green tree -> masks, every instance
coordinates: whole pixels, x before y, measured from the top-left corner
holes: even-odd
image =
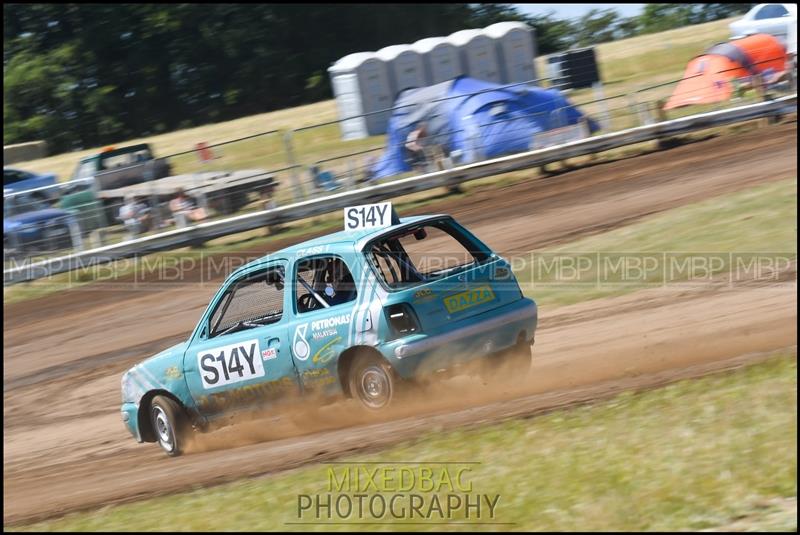
[[[575,34],[576,28],[574,24],[568,20],[557,19],[554,14],[551,12],[545,15],[529,17],[527,22],[534,29],[537,46],[537,53],[543,55],[549,54],[569,48],[575,41]]]
[[[641,29],[641,33],[653,33],[679,27],[690,23],[692,12],[692,4],[646,4],[640,17]]]
[[[552,13],[542,16],[524,16],[510,4],[301,4],[8,4],[4,4],[4,143],[44,139],[57,151],[99,145],[291,106],[332,97],[327,67],[346,54],[452,33],[465,28],[481,28],[500,21],[514,20],[529,24],[535,32],[539,55],[567,49],[729,16],[746,11],[751,4],[648,4],[640,17],[623,19],[613,10],[595,9],[577,21],[559,19]]]
[[[578,20],[576,26],[575,39],[577,44],[581,46],[586,46],[614,40],[620,17],[617,11],[612,9],[592,9]]]

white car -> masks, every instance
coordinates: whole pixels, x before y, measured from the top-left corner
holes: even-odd
[[[729,25],[732,38],[738,38],[758,33],[765,33],[773,35],[787,44],[788,34],[796,35],[797,13],[797,4],[770,4],[759,4],[754,7],[742,18]],[[794,31],[790,30],[790,25],[794,25]]]

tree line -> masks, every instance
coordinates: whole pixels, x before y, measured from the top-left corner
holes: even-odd
[[[553,13],[533,17],[519,12],[510,4],[294,4],[4,4],[4,144],[45,139],[52,153],[95,146],[332,98],[327,68],[343,55],[434,36],[443,36],[466,28],[481,28],[500,21],[511,20],[525,22],[535,29],[539,55],[722,18],[748,11],[752,4],[648,4],[638,17],[622,17],[612,9],[594,9],[577,20],[558,19]]]

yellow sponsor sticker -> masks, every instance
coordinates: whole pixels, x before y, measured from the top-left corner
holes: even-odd
[[[446,297],[443,301],[449,313],[457,312],[494,300],[495,296],[490,286],[486,285]]]
[[[316,364],[324,364],[331,360],[336,354],[335,350],[332,346],[342,340],[342,336],[338,336],[325,344],[318,350],[312,358],[312,362]]]

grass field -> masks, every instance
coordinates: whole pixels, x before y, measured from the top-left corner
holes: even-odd
[[[626,393],[596,404],[554,412],[549,415],[442,433],[436,431],[383,452],[340,460],[351,466],[398,466],[380,463],[423,462],[440,469],[434,462],[475,462],[461,482],[470,482],[472,494],[498,495],[494,518],[481,517],[480,522],[498,523],[462,527],[485,530],[585,531],[690,530],[797,530],[797,376],[796,353],[777,355],[765,362],[732,372],[674,384],[641,393]],[[298,524],[298,495],[328,494],[328,466],[314,465],[282,474],[82,513],[13,529],[53,531],[98,530],[221,530],[355,530],[359,524],[335,524],[342,521],[334,516],[333,525]],[[371,524],[363,527],[368,530],[458,530],[460,525],[423,524],[412,525]],[[421,484],[413,491],[432,499]],[[452,519],[465,522],[464,517],[453,514]]]
[[[606,96],[625,93],[651,85],[679,78],[687,61],[709,46],[728,37],[727,26],[732,19],[727,19],[599,45],[597,51],[602,77],[606,86]],[[157,155],[163,156],[193,149],[198,142],[218,143],[273,130],[297,128],[333,121],[337,118],[335,102],[331,100],[317,103],[169,133],[135,140],[119,140],[112,144],[118,146],[141,142],[149,142]],[[296,161],[307,166],[319,159],[384,145],[383,135],[344,143],[340,139],[338,125],[330,125],[297,134],[295,141]],[[271,135],[240,143],[223,146],[219,152],[224,156],[211,165],[229,169],[260,167],[272,169],[288,164],[281,136]],[[68,179],[80,158],[96,152],[103,147],[95,147],[81,151],[56,155],[38,160],[18,163],[19,167],[36,171],[56,172],[62,181]],[[177,158],[174,166],[179,172],[192,171],[201,166],[194,155]],[[570,97],[576,102],[585,102],[592,99],[590,89],[572,93]],[[628,103],[623,100],[615,100],[609,105],[624,108]],[[538,58],[538,72],[545,73],[544,58]],[[593,108],[586,111],[593,113],[598,110]],[[616,127],[626,126],[614,123]]]
[[[540,260],[525,260],[524,268],[515,270],[524,292],[543,304],[563,305],[596,298],[618,295],[648,287],[687,281],[690,271],[678,269],[673,277],[662,269],[665,263],[662,253],[669,253],[667,264],[674,257],[679,266],[688,256],[716,258],[720,261],[709,262],[709,270],[697,270],[695,274],[719,274],[731,271],[731,254],[770,253],[795,259],[797,250],[797,227],[786,223],[797,219],[797,179],[790,179],[759,186],[670,210],[627,226],[537,252]],[[644,270],[635,281],[625,281],[621,276],[625,270],[610,270],[609,275],[598,280],[596,271],[588,269],[566,279],[561,272],[545,269],[549,263],[556,261],[563,266],[579,266],[582,259],[596,267],[598,257],[619,261],[614,253],[623,253],[632,258],[653,259],[653,269]]]

